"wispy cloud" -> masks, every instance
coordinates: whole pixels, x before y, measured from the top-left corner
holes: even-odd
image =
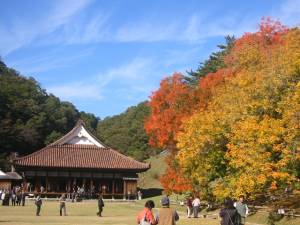
[[[200,48],[191,48],[183,51],[175,50],[166,51],[162,57],[135,57],[127,62],[99,72],[91,75],[86,75],[81,83],[75,82],[55,85],[47,88],[51,92],[65,100],[84,99],[91,101],[100,101],[104,99],[110,98],[110,96],[116,96],[120,99],[132,100],[137,99],[145,99],[150,95],[152,91],[158,88],[159,82],[163,77],[170,75],[173,71],[185,72],[187,68],[183,66],[200,52]]]
[[[88,76],[81,82],[73,82],[64,84],[60,84],[53,86],[48,87],[49,92],[54,94],[66,100],[82,99],[95,100],[99,101],[106,97],[105,95],[113,91],[116,94],[123,92],[123,97],[128,96],[130,92],[134,90],[134,86],[142,86],[144,90],[136,90],[131,94],[136,94],[137,91],[144,92],[147,85],[148,87],[147,81],[150,81],[148,76],[150,72],[149,66],[152,65],[150,60],[142,58],[135,58],[126,64],[118,66],[119,67],[106,70],[93,75]],[[112,85],[111,83],[115,83]],[[146,91],[150,91],[148,89]]]
[[[280,9],[273,9],[272,13],[271,14],[272,17],[280,19],[283,23],[293,26],[300,26],[300,0],[285,0],[287,1],[282,1],[282,3],[279,8]]]
[[[192,42],[202,42],[211,37],[230,35],[240,36],[245,31],[254,31],[260,19],[259,16],[255,17],[251,12],[225,12],[219,17],[212,17],[208,12],[195,11],[188,16],[177,15],[176,19],[167,17],[163,19],[159,17],[148,16],[139,20],[132,18],[127,19],[118,23],[112,23],[113,19],[116,15],[107,11],[103,12],[99,9],[92,13],[87,13],[86,8],[92,4],[98,3],[92,0],[80,0],[72,1],[68,0],[54,1],[47,14],[34,21],[13,19],[8,27],[0,23],[0,34],[1,38],[0,49],[0,54],[5,55],[24,46],[31,44],[84,44],[104,42],[150,42],[169,41]],[[278,18],[291,25],[296,25],[300,19],[300,1],[296,0],[287,0],[275,8],[269,12],[271,16]]]
[[[110,82],[114,80],[121,80],[125,82],[129,82],[135,80],[139,80],[143,79],[143,73],[144,75],[146,69],[152,64],[150,59],[142,58],[135,58],[126,64],[119,66],[120,67],[110,69],[104,72],[99,73],[97,76],[99,80],[103,85],[107,85]]]
[[[38,38],[51,33],[60,27],[66,24],[70,21],[72,17],[82,10],[91,3],[91,0],[77,0],[72,2],[64,0],[65,1],[56,1],[53,7],[41,18],[33,20],[26,20],[15,19],[10,23],[8,27],[3,24],[0,24],[0,37],[1,35],[0,54],[2,55],[6,55],[11,52],[22,47],[31,43]]]
[[[77,52],[71,55],[67,55],[60,49],[56,49],[49,51],[46,55],[44,54],[38,54],[34,56],[30,57],[23,58],[20,60],[9,61],[9,65],[10,67],[17,68],[24,74],[28,75],[32,75],[38,73],[48,71],[53,69],[64,68],[69,67],[73,65],[77,62],[89,56],[94,52],[93,48],[88,48],[86,49],[81,51],[77,51]]]
[[[65,100],[80,99],[85,99],[92,100],[90,99],[97,100],[101,100],[103,97],[101,91],[101,89],[99,89],[98,85],[93,83],[94,82],[73,82],[75,83],[71,83],[63,85],[52,86],[48,87],[48,92],[56,95],[59,96]]]

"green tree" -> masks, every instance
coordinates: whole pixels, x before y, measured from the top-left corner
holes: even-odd
[[[233,36],[226,36],[225,39],[225,44],[221,44],[217,46],[220,50],[211,54],[208,59],[203,62],[200,63],[198,67],[195,71],[192,70],[188,72],[188,76],[185,77],[185,80],[191,85],[196,85],[198,84],[200,79],[210,73],[216,73],[218,69],[225,68],[226,66],[224,59],[229,53],[233,46],[235,41],[235,37]]]
[[[129,108],[123,113],[119,115],[111,117],[108,117],[98,123],[97,130],[97,135],[104,143],[113,148],[125,154],[133,157],[139,160],[142,160],[149,157],[149,155],[155,154],[155,153],[160,150],[152,148],[148,145],[148,138],[145,132],[144,127],[144,122],[145,118],[149,115],[150,109],[146,102],[142,102],[136,106],[133,106]]]

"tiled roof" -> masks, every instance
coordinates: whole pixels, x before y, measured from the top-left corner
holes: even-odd
[[[22,178],[23,177],[16,172],[6,172],[8,173],[5,173],[13,179],[17,180],[21,180]]]
[[[64,145],[50,145],[38,151],[24,157],[19,158],[15,160],[15,165],[19,166],[32,167],[65,168],[78,168],[101,169],[127,169],[132,170],[145,171],[150,168],[149,164],[139,162],[131,158],[121,154],[114,150],[110,148],[103,148],[93,145],[66,144]]]
[[[65,140],[69,139],[68,138],[73,136],[74,131],[80,127],[81,126],[85,127],[85,125],[84,121],[80,119],[81,120],[78,120],[75,127],[70,131],[62,137],[51,144],[49,145],[61,145],[65,143]],[[107,147],[106,145],[99,140],[87,129],[85,129],[88,133],[91,136],[97,140],[97,142],[99,142],[102,146]]]
[[[17,173],[15,172],[9,172],[5,173],[0,170],[0,180],[19,180],[23,178]]]

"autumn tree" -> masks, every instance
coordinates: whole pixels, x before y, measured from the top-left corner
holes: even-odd
[[[171,150],[175,150],[176,146],[176,135],[180,129],[183,119],[190,115],[193,110],[193,104],[190,92],[190,88],[184,81],[184,76],[178,73],[174,73],[171,77],[168,77],[162,80],[160,84],[160,88],[151,95],[150,99],[149,104],[151,111],[150,117],[146,118],[145,125],[145,129],[149,137],[149,141],[150,145]]]
[[[258,32],[246,34],[236,41],[230,52],[226,57],[226,70],[222,69],[203,77],[202,85],[200,80],[200,90],[208,86],[209,99],[206,107],[201,108],[183,123],[182,129],[177,137],[179,151],[177,158],[186,175],[198,180],[203,190],[212,190],[214,196],[221,199],[227,196],[237,196],[242,193],[254,199],[257,194],[270,192],[285,187],[288,183],[292,184],[299,175],[296,171],[299,166],[299,122],[298,111],[299,100],[297,95],[300,76],[299,52],[300,34],[297,28],[289,29],[277,22],[269,19],[263,19]],[[287,105],[295,105],[295,108]]]
[[[145,125],[145,129],[149,137],[149,143],[153,146],[165,149],[167,149],[170,153],[166,161],[168,166],[165,175],[161,178],[161,182],[164,188],[169,191],[171,189],[176,192],[182,192],[185,188],[189,187],[184,178],[184,176],[174,176],[177,175],[184,175],[180,167],[175,165],[178,164],[175,156],[177,152],[176,143],[176,136],[180,129],[183,121],[186,118],[193,112],[195,106],[194,99],[190,87],[185,83],[183,75],[175,72],[173,75],[162,80],[160,84],[160,88],[151,95],[149,103],[151,111],[150,115],[146,120]]]

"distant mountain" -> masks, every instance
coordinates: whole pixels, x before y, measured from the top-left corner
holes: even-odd
[[[59,138],[72,129],[79,119],[83,119],[88,129],[92,132],[105,143],[119,151],[140,160],[146,158],[158,150],[152,149],[148,146],[148,139],[144,131],[143,124],[145,118],[149,113],[149,108],[145,102],[133,107],[128,108],[125,112],[117,116],[106,118],[102,121],[92,113],[79,112],[72,103],[61,100],[52,94],[48,94],[46,90],[42,88],[34,78],[27,78],[15,70],[7,67],[4,62],[0,60],[0,168],[8,168],[8,162],[7,158],[11,152],[17,152],[21,155],[26,155],[41,148]]]
[[[125,154],[133,157],[139,160],[147,159],[150,155],[154,155],[161,150],[152,148],[148,144],[148,138],[145,132],[144,127],[144,122],[145,118],[149,115],[150,109],[146,102],[142,102],[136,106],[129,107],[125,112],[113,117],[108,117],[98,122],[97,131],[97,135],[104,143],[117,150]]]

